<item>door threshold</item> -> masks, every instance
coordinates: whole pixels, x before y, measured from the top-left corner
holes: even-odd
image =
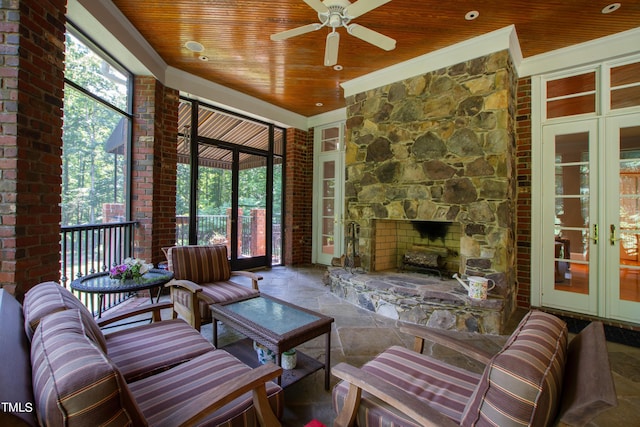
[[[640,325],[633,323],[604,318],[544,307],[540,307],[539,310],[556,315],[566,322],[569,332],[577,334],[592,321],[600,321],[604,324],[605,334],[607,341],[619,343],[621,344],[640,348]]]

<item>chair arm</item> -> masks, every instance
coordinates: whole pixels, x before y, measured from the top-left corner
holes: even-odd
[[[184,318],[192,327],[198,331],[201,331],[201,315],[198,302],[200,298],[205,300],[202,286],[189,280],[183,279],[174,279],[164,286],[171,288],[171,300],[173,304],[173,316],[175,319],[178,315]],[[189,303],[185,304],[180,302],[176,297],[177,288],[189,293]]]
[[[112,323],[142,314],[151,312],[153,321],[155,322],[161,320],[160,311],[166,309],[172,309],[174,305],[170,302],[159,303],[142,305],[134,308],[123,311],[119,311],[112,315],[108,315],[104,317],[97,319],[96,322],[101,328]]]
[[[265,426],[281,426],[280,422],[274,414],[268,401],[265,383],[276,378],[282,374],[282,369],[272,363],[268,363],[238,376],[209,390],[205,393],[192,399],[185,405],[173,411],[171,415],[163,421],[161,425],[169,427],[194,425],[216,410],[229,403],[240,396],[250,391],[253,393],[253,402],[260,425]]]
[[[252,286],[254,290],[259,290],[258,283],[258,281],[262,280],[263,276],[260,275],[249,271],[232,271],[230,276],[243,276],[251,278],[252,282]]]
[[[403,414],[409,417],[424,427],[440,427],[459,426],[454,421],[423,402],[413,395],[378,377],[345,363],[339,363],[332,368],[333,375],[349,383],[349,391],[342,410],[335,419],[334,427],[341,427],[352,426],[355,420],[362,390],[365,391],[397,409]]]
[[[400,327],[400,331],[414,336],[414,351],[422,353],[424,345],[424,340],[428,340],[456,351],[482,363],[487,364],[493,356],[491,352],[478,348],[468,343],[468,341],[462,339],[453,334],[443,331],[418,325],[410,324],[404,324]]]
[[[164,286],[169,288],[176,287],[182,288],[189,292],[194,293],[202,292],[202,287],[194,282],[188,280],[182,279],[179,280],[175,279],[164,285]]]

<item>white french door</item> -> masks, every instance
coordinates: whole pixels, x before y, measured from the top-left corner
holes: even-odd
[[[343,143],[343,124],[338,124],[321,128],[317,128],[315,132],[314,143],[316,147],[315,155],[314,204],[314,262],[330,266],[334,257],[340,257],[344,250],[343,240],[344,240],[342,219],[343,213],[344,153],[342,149]]]
[[[542,184],[542,272],[541,301],[543,306],[633,322],[640,322],[640,265],[638,251],[640,231],[640,114],[601,118],[543,126],[542,162],[544,169]]]
[[[636,323],[640,322],[640,255],[639,251],[640,235],[640,114],[635,114],[606,119],[606,136],[607,146],[605,150],[606,166],[611,172],[611,191],[607,190],[605,197],[605,205],[607,234],[604,244],[607,248],[605,264],[613,267],[606,290],[606,311],[611,318],[629,321]]]

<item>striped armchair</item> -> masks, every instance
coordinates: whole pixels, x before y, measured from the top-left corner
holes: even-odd
[[[259,294],[258,280],[262,280],[262,276],[248,271],[231,271],[227,253],[227,247],[223,245],[192,245],[188,246],[176,246],[163,249],[167,258],[168,267],[174,274],[174,280],[167,285],[171,290],[171,299],[174,305],[174,311],[190,323],[195,329],[199,330],[202,324],[211,323],[212,319],[209,305],[219,303],[245,299]],[[231,280],[233,276],[241,276],[248,277],[251,281],[251,287],[245,286]]]
[[[531,311],[525,317],[500,351],[492,356],[462,341],[456,341],[450,334],[415,326],[400,328],[416,337],[414,351],[398,346],[390,347],[360,369],[341,363],[332,368],[333,374],[343,380],[333,389],[333,405],[338,414],[334,426],[350,426],[356,423],[359,427],[388,426],[499,426],[503,427],[514,426],[584,425],[601,412],[618,404],[611,374],[602,322],[593,322],[568,344],[566,323],[552,315],[538,311]],[[487,365],[482,375],[473,373],[421,354],[425,339],[450,347]]]

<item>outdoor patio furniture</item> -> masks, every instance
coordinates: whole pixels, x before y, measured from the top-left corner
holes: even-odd
[[[190,246],[175,246],[163,249],[167,257],[168,267],[174,274],[174,280],[165,285],[171,288],[171,299],[174,305],[174,312],[182,317],[198,331],[201,325],[213,322],[209,306],[213,304],[236,301],[259,295],[258,281],[263,279],[260,275],[246,271],[231,271],[227,253],[227,247],[223,245],[192,245]],[[250,278],[252,286],[248,287],[230,280],[234,276],[242,276]]]
[[[62,425],[89,426],[105,424],[167,426],[183,425],[230,426],[278,426],[283,406],[283,390],[272,381],[281,374],[282,369],[270,363],[253,370],[225,351],[216,349],[183,320],[158,321],[150,325],[134,326],[127,340],[119,343],[120,355],[112,357],[108,334],[104,337],[88,310],[74,306],[68,292],[52,293],[51,284],[36,287],[40,296],[31,295],[29,303],[23,307],[5,290],[0,289],[0,322],[2,329],[0,344],[0,358],[7,363],[0,364],[0,401],[12,403],[0,412],[0,425]],[[141,374],[129,380],[124,374],[132,367]],[[189,356],[184,354],[196,348],[207,349],[202,354]],[[167,304],[153,306],[156,313]],[[147,334],[151,329],[155,334],[155,341]],[[136,331],[140,332],[140,344],[135,339]],[[182,352],[184,357],[179,362],[175,357]],[[111,323],[116,317],[106,319]]]
[[[422,427],[427,426],[546,426],[555,424],[578,426],[585,425],[601,412],[618,405],[609,363],[605,337],[602,322],[593,322],[588,326],[567,345],[568,337],[566,323],[555,316],[539,311],[531,311],[524,318],[501,350],[495,355],[488,354],[446,332],[413,325],[400,328],[416,337],[413,351],[399,346],[392,346],[359,369],[344,363],[335,366],[331,373],[343,380],[333,389],[333,405],[338,414],[334,426],[351,426],[355,421],[361,427],[386,425]],[[474,373],[421,354],[425,339],[444,345],[486,364],[483,374]]]

